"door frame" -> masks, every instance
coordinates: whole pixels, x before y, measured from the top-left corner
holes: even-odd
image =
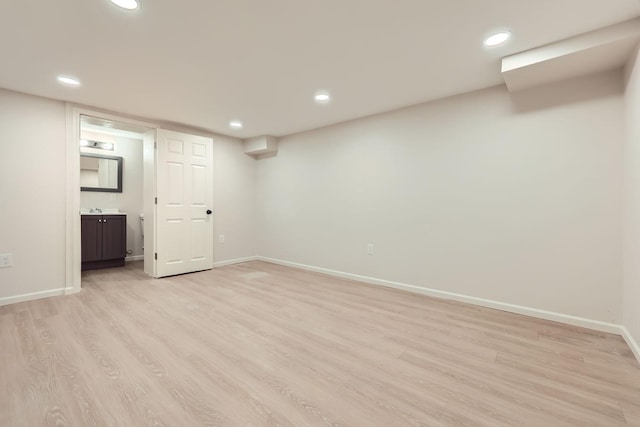
[[[66,113],[66,179],[65,252],[65,295],[77,293],[81,290],[81,238],[80,231],[81,227],[80,220],[80,132],[81,116],[86,115],[103,119],[131,124],[146,127],[155,131],[161,126],[157,123],[153,123],[125,116],[86,107],[71,103],[65,103]]]

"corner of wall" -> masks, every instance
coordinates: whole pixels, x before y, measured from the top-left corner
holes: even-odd
[[[634,49],[630,57],[627,62],[623,68],[623,79],[625,90],[628,85],[636,65],[640,51],[640,42]]]

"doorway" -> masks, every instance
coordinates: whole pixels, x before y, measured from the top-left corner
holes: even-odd
[[[142,267],[142,262],[131,264],[129,263],[144,260],[143,169],[143,141],[145,133],[154,131],[148,127],[81,113],[79,141],[80,171],[81,256],[81,271],[124,267],[125,263]],[[81,280],[87,276],[82,274]]]
[[[92,151],[94,155],[111,157],[115,157],[116,149],[131,149],[126,140],[134,140],[146,132],[157,128],[157,124],[117,116],[99,111],[67,104],[66,112],[67,118],[67,152],[66,227],[66,285],[65,294],[78,293],[81,288],[82,245],[81,240],[81,210],[101,209],[114,210],[125,210],[117,205],[123,201],[124,192],[106,191],[81,192],[81,151]],[[141,239],[136,242],[135,225],[135,221],[128,221],[127,227],[132,229],[132,241],[126,243],[127,249],[132,251],[131,256],[145,256],[136,252]],[[94,173],[85,171],[85,178],[93,179],[94,185],[98,180]],[[123,191],[127,191],[127,181],[122,181]],[[87,150],[91,143],[93,149]],[[108,145],[116,143],[113,148]],[[99,144],[103,148],[97,148]],[[98,144],[93,145],[90,141]]]

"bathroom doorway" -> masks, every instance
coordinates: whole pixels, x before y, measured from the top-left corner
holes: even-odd
[[[90,269],[96,267],[109,267],[113,265],[125,265],[142,269],[144,254],[143,221],[140,216],[145,193],[143,181],[143,134],[155,132],[158,126],[152,123],[131,119],[67,104],[67,198],[66,285],[65,294],[77,293],[81,290],[83,264]],[[84,237],[93,239],[90,244],[82,244],[83,221],[93,235]],[[87,256],[86,252],[92,245],[94,251]],[[107,237],[107,241],[99,241],[103,234]]]
[[[80,170],[81,257],[81,271],[85,271],[111,268],[124,267],[125,263],[131,263],[128,267],[141,266],[144,258],[143,171],[143,144],[144,134],[152,130],[148,127],[97,117],[81,113],[79,142]]]
[[[79,150],[80,212],[81,268],[83,272],[93,270],[120,268],[128,264],[128,269],[143,268],[144,251],[143,178],[143,135],[153,129],[148,127],[81,113],[79,120]],[[82,279],[88,277],[83,273]]]

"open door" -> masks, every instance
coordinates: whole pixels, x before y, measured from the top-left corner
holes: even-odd
[[[155,194],[152,209],[145,209],[145,271],[154,277],[162,277],[204,270],[213,268],[213,217],[212,213],[213,201],[213,140],[209,138],[158,129],[145,135],[145,181],[149,181],[149,186],[155,185],[155,189],[145,188],[145,194]],[[154,156],[155,168],[150,164]],[[152,169],[155,169],[155,180],[153,178]],[[151,142],[155,142],[151,153]]]

